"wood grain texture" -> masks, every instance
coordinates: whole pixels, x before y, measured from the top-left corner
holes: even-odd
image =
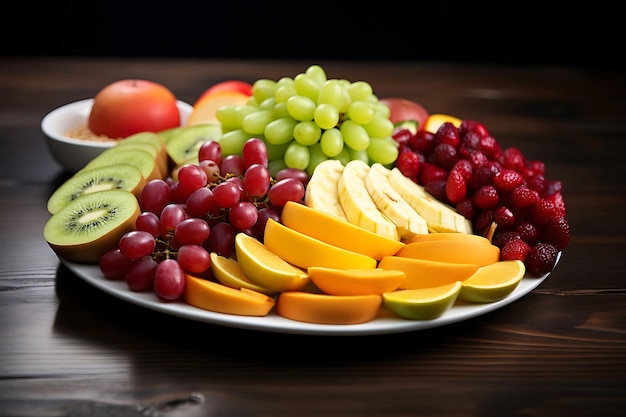
[[[320,61],[330,77],[369,81],[379,97],[399,96],[419,101],[430,110],[482,121],[502,145],[519,147],[528,157],[545,161],[548,176],[563,180],[572,239],[555,271],[536,290],[509,306],[475,319],[439,328],[396,335],[351,337],[316,337],[255,332],[193,322],[148,311],[101,293],[61,266],[41,235],[48,214],[44,206],[51,192],[69,176],[48,155],[38,124],[47,112],[65,103],[93,96],[103,85],[121,78],[142,77],[166,84],[184,101],[193,102],[210,84],[227,79],[276,79],[303,71],[311,62],[296,61],[16,58],[0,57],[0,227],[4,242],[0,269],[0,415],[5,416],[429,416],[621,416],[626,406],[626,236],[626,182],[623,162],[626,139],[626,86],[623,72],[548,67],[457,66],[437,63]]]

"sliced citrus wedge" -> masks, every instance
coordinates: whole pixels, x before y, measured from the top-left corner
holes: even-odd
[[[505,261],[499,261],[489,265],[481,267],[475,273],[462,283],[462,288],[459,297],[466,301],[484,303],[494,302],[504,298],[514,291],[521,281],[525,274],[525,266],[523,262],[519,260],[509,260]]]
[[[396,290],[404,280],[406,275],[403,271],[391,270],[386,270],[378,268],[370,269],[349,270],[332,268],[318,267],[309,267],[307,270],[312,281],[320,290],[327,294],[334,295],[363,295],[376,294],[380,295],[387,292]]]
[[[304,269],[313,266],[320,266],[341,269],[371,269],[376,267],[377,261],[372,257],[356,252],[347,250],[327,243],[290,228],[283,224],[270,218],[266,224],[264,235],[264,243],[268,249],[289,263]]]
[[[186,275],[186,280],[183,298],[190,305],[206,310],[227,314],[250,316],[266,316],[274,306],[275,302],[274,298],[262,293],[244,288],[240,289],[236,289],[211,281],[202,278]]]
[[[245,288],[266,294],[272,295],[276,292],[258,285],[244,274],[238,262],[234,259],[222,256],[214,252],[210,253],[211,265],[211,270],[215,278],[222,284],[232,288],[238,289]]]
[[[379,295],[361,295],[341,296],[311,293],[300,291],[282,292],[278,297],[276,303],[276,312],[281,316],[293,320],[321,324],[358,324],[373,320],[378,314],[383,298]]]
[[[398,289],[414,289],[434,287],[466,280],[479,269],[479,265],[473,264],[456,263],[436,261],[396,256],[386,256],[379,262],[378,267],[383,269],[398,270],[405,272],[406,278]]]
[[[255,238],[240,231],[235,237],[235,251],[237,260],[242,271],[249,279],[258,285],[271,291],[277,292],[299,290],[303,289],[310,282],[310,278],[307,272],[289,263],[266,247],[264,244]]]
[[[498,261],[500,256],[500,248],[492,244],[485,237],[484,240],[460,240],[460,239],[420,241],[407,244],[396,253],[395,256],[444,262],[470,264],[475,264],[481,266],[491,264]]]
[[[399,290],[383,294],[383,305],[401,317],[414,320],[425,320],[434,319],[440,316],[454,304],[460,294],[462,285],[460,281],[435,287],[416,289]]]

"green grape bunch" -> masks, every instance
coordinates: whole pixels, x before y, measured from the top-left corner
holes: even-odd
[[[353,82],[343,79],[329,79],[321,65],[312,65],[292,78],[284,77],[276,81],[268,79],[259,79],[252,84],[252,95],[246,104],[223,106],[217,110],[216,117],[221,124],[223,133],[220,143],[225,153],[240,154],[244,143],[253,136],[265,141],[268,151],[269,170],[272,175],[283,168],[295,168],[305,170],[310,176],[318,164],[327,159],[338,159],[345,165],[350,160],[359,159],[369,164],[376,162],[389,166],[394,163],[398,155],[398,144],[392,137],[394,126],[389,117],[389,108],[378,99],[369,83],[362,81]]]

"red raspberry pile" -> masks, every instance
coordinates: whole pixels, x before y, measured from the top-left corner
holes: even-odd
[[[512,147],[503,149],[482,123],[464,119],[458,128],[450,122],[444,122],[434,134],[423,130],[414,133],[405,129],[396,130],[393,137],[399,144],[399,155],[395,164],[404,174],[422,186],[437,199],[450,205],[472,222],[474,233],[491,237],[493,243],[501,249],[501,260],[518,259],[525,263],[527,272],[533,275],[540,275],[550,272],[556,264],[558,253],[566,248],[570,239],[570,227],[567,219],[561,181],[547,178],[543,161],[526,159],[519,149]]]

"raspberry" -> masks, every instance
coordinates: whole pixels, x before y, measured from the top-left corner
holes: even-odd
[[[462,215],[467,219],[472,219],[476,216],[477,212],[475,207],[469,198],[465,198],[456,204],[455,208],[458,213]]]
[[[446,183],[445,191],[447,198],[452,204],[457,203],[464,199],[466,195],[467,191],[467,186],[466,181],[462,174],[460,170],[450,170]]]
[[[489,135],[482,138],[481,137],[479,149],[481,149],[490,160],[499,160],[502,156],[503,152],[500,146],[497,142],[495,138]]]
[[[556,264],[558,253],[557,248],[551,244],[542,242],[534,246],[532,246],[526,258],[525,265],[528,272],[533,275],[542,275],[550,272]]]
[[[472,197],[472,201],[477,208],[484,210],[493,208],[497,206],[499,202],[499,196],[497,191],[495,187],[491,185],[485,185],[476,191]]]
[[[513,212],[509,208],[505,206],[498,206],[494,211],[494,220],[497,224],[499,229],[508,229],[512,227],[515,223],[515,216]]]
[[[529,253],[531,248],[527,243],[520,239],[511,239],[504,245],[500,252],[500,260],[519,260],[525,262]]]
[[[439,144],[444,143],[448,144],[455,147],[460,143],[459,131],[452,123],[448,122],[444,122],[438,129],[434,136],[435,143]]]
[[[516,239],[521,239],[520,234],[512,230],[506,230],[502,231],[497,231],[493,238],[492,243],[502,249],[508,241]]]
[[[424,162],[420,165],[420,169],[418,175],[419,183],[424,185],[436,180],[445,180],[448,174],[446,170],[433,164],[429,162]]]
[[[511,169],[515,171],[518,171],[525,166],[525,158],[522,153],[519,149],[514,147],[510,147],[503,151],[502,160],[502,166],[505,168]]]
[[[543,196],[547,185],[547,182],[543,174],[536,174],[526,178],[526,180],[528,187],[538,192],[539,196]]]
[[[499,192],[504,193],[509,193],[524,183],[524,179],[521,174],[511,169],[503,169],[493,175],[493,184]]]
[[[529,160],[531,161],[527,161],[527,166],[536,174],[546,175],[545,174],[545,166],[544,162],[537,160]]]
[[[409,148],[415,151],[420,153],[427,154],[431,153],[435,145],[434,139],[434,135],[430,132],[423,130],[419,130],[409,139],[408,144]]]
[[[458,155],[455,147],[447,143],[440,143],[435,146],[429,160],[447,170],[451,169],[454,164],[460,159]]]
[[[495,162],[491,161],[486,164],[475,169],[472,175],[471,188],[473,191],[477,190],[483,186],[487,185],[492,184],[492,179],[494,174],[500,170],[499,165]]]
[[[481,235],[488,230],[492,223],[494,222],[493,211],[489,210],[485,210],[480,212],[479,212],[475,219],[473,224],[475,233]]]
[[[520,185],[520,186],[514,189],[509,196],[509,201],[511,205],[514,209],[524,209],[530,207],[535,204],[539,201],[539,196],[537,192],[531,189],[524,185]]]
[[[469,160],[463,159],[459,159],[454,165],[451,169],[451,171],[458,171],[466,181],[466,182],[470,182],[472,177],[473,169],[472,165]]]
[[[392,135],[393,139],[402,147],[404,146],[408,146],[408,144],[412,136],[413,136],[410,130],[402,128],[395,131]]]
[[[547,181],[546,186],[544,190],[544,196],[549,197],[553,195],[558,192],[561,193],[563,188],[562,182],[559,180],[551,180]]]
[[[438,200],[445,203],[449,203],[446,193],[446,179],[441,179],[437,180],[434,180],[424,184],[424,190],[430,194]]]
[[[473,134],[481,138],[488,136],[489,132],[484,124],[473,120],[463,120],[460,125],[458,129],[460,136],[462,137],[469,134]]]
[[[527,220],[520,220],[514,228],[515,232],[517,232],[523,240],[530,244],[536,243],[539,239],[539,231],[537,227],[531,222]]]
[[[419,172],[420,167],[420,163],[418,155],[414,152],[408,149],[401,152],[398,156],[396,163],[396,167],[407,177],[413,180],[413,181],[417,181],[417,176]]]
[[[546,224],[541,232],[541,240],[554,245],[559,250],[563,250],[568,246],[570,238],[570,225],[565,217],[561,216],[554,219]]]

